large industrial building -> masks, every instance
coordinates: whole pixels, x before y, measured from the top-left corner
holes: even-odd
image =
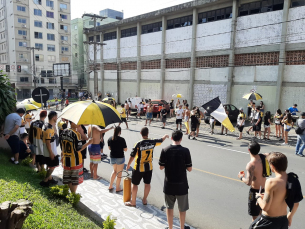
[[[98,31],[91,30],[86,36],[89,41],[93,35],[101,35],[103,45],[102,52],[98,51],[97,56],[100,67],[97,74],[98,78],[98,90],[105,94],[110,93],[122,102],[128,97],[140,96],[145,98],[170,100],[173,94],[181,93],[190,104],[199,106],[213,98],[219,96],[223,103],[231,103],[239,107],[245,107],[248,102],[241,97],[245,94],[255,90],[262,95],[267,109],[274,113],[277,108],[285,109],[295,103],[299,104],[299,110],[305,111],[305,98],[304,94],[305,78],[305,1],[297,0],[197,0],[126,19],[98,27]],[[89,87],[90,91],[94,93],[94,75],[92,72],[89,77],[90,82]]]
[[[19,100],[31,97],[31,93],[34,88],[34,73],[35,73],[37,82],[36,86],[40,85],[49,89],[51,99],[60,94],[60,79],[53,77],[53,64],[58,63],[71,63],[71,31],[70,24],[71,20],[70,13],[70,0],[50,1],[52,0],[1,0],[0,5],[0,55],[1,67],[4,73],[9,75],[11,82],[15,85],[17,96]],[[64,80],[64,87],[67,93],[75,91],[77,82],[69,75]],[[36,48],[33,53],[29,47]],[[35,61],[35,72],[34,71],[34,59]],[[17,66],[20,66],[18,71]]]

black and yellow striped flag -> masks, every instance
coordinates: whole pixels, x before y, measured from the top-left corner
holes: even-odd
[[[212,100],[201,106],[209,112],[211,116],[212,116],[217,120],[230,131],[233,132],[235,129],[232,124],[228,117],[222,104],[218,96]]]

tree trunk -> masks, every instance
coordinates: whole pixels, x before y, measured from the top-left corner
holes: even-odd
[[[0,228],[3,229],[21,229],[23,225],[24,222],[28,216],[28,215],[33,213],[32,208],[33,205],[32,202],[27,200],[22,199],[15,202],[6,201],[0,205]]]

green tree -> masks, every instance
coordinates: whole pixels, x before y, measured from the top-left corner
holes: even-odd
[[[9,80],[9,77],[5,74],[2,73],[2,71],[0,71],[0,105],[1,103],[0,110],[0,129],[1,129],[4,123],[5,119],[5,117],[9,114],[13,112],[16,106],[16,101],[14,92]]]

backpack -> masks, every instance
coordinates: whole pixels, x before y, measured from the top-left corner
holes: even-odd
[[[295,130],[296,134],[300,135],[303,134],[303,133],[305,129],[300,128],[302,127],[297,127]]]
[[[290,212],[291,212],[293,208],[295,203],[299,203],[303,198],[303,196],[300,183],[298,177],[295,173],[290,172],[290,173],[286,174],[288,175],[286,187],[287,192],[285,201],[289,208]]]
[[[262,161],[263,167],[263,177],[268,177],[272,175],[272,172],[268,161],[265,155],[263,154],[259,154],[260,157]]]

